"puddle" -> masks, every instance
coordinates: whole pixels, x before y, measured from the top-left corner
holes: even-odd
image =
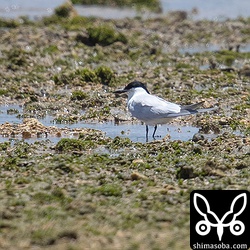
[[[197,14],[191,14],[193,19],[207,19],[217,21],[221,21],[230,18],[236,18],[240,16],[245,17],[249,17],[250,1],[248,0],[211,0],[207,1],[201,0],[191,0],[187,1],[181,0],[161,0],[161,4],[163,12],[162,14],[148,13],[141,13],[131,8],[117,8],[89,5],[83,6],[75,5],[79,14],[83,16],[94,16],[108,19],[129,18],[133,18],[137,16],[141,16],[145,18],[156,17],[166,14],[167,12],[181,10],[192,13],[193,8],[197,10]],[[44,16],[52,15],[54,8],[64,3],[66,0],[35,0],[37,1],[29,0],[0,0],[0,16],[7,18],[16,18],[20,16],[27,16],[32,19],[38,19]]]
[[[189,45],[182,48],[179,48],[178,51],[181,54],[193,54],[207,52],[213,52],[221,50],[221,46],[220,46],[216,44],[206,44],[202,45],[198,44],[200,45]]]
[[[201,0],[191,0],[187,1],[181,0],[161,0],[163,11],[165,13],[169,11],[174,11],[181,10],[186,11],[190,13],[195,9],[197,10],[197,14],[192,15],[192,19],[198,20],[205,19],[217,21],[223,21],[229,18],[236,18],[240,16],[243,17],[249,17],[250,1],[248,0],[211,0],[207,1]]]
[[[55,126],[59,128],[67,128],[71,129],[78,128],[87,128],[99,130],[104,131],[107,137],[113,138],[117,136],[128,138],[134,142],[145,142],[145,125],[139,124],[124,123],[117,125],[112,122],[98,123],[86,123],[83,121],[73,124],[53,124],[53,116],[47,116],[44,118],[38,119],[43,125],[48,126]],[[188,126],[175,126],[166,124],[158,127],[156,135],[160,136],[159,139],[169,135],[170,140],[179,140],[186,141],[192,139],[193,135],[199,131],[199,128]],[[18,124],[22,123],[22,120],[17,117],[18,114],[10,113],[9,110],[17,110],[22,115],[22,107],[15,105],[8,106],[0,106],[0,124],[7,122],[11,123]],[[49,136],[48,138],[34,138],[26,139],[26,141],[32,142],[44,140],[48,139],[55,143],[59,141],[62,137],[53,137]],[[151,136],[153,132],[153,127],[149,127],[149,141],[154,140]],[[11,140],[13,140],[8,137],[4,137],[0,136],[0,142]],[[74,138],[74,134],[68,137]],[[16,139],[22,139],[21,137]],[[9,112],[9,114],[6,113]]]
[[[132,18],[136,17],[138,15],[137,11],[130,8],[118,8],[105,6],[99,7],[101,6],[89,5],[83,5],[85,6],[79,5],[75,5],[75,8],[77,12],[79,15],[88,17],[97,16],[101,18],[115,19]]]
[[[12,114],[8,114],[8,111],[12,110],[16,110],[19,113],[21,113],[23,108],[18,105],[2,105],[4,106],[0,106],[0,124],[2,124],[6,122],[17,124],[21,123],[21,121],[18,117],[17,119],[17,114],[13,114],[13,111]]]
[[[145,142],[145,134],[146,132],[145,125],[139,124],[122,124],[116,125],[111,122],[107,122],[109,123],[97,124],[78,123],[69,128],[79,127],[84,128],[90,128],[94,129],[101,130],[106,133],[107,136],[113,138],[117,136],[128,138],[134,142]],[[156,134],[160,136],[159,139],[160,139],[168,135],[170,136],[170,140],[178,140],[187,141],[192,139],[193,135],[199,131],[199,128],[188,126],[177,126],[165,125],[163,126],[158,126]],[[153,139],[150,135],[152,135],[154,127],[149,127],[149,137],[149,141],[153,141]]]
[[[177,51],[182,55],[194,55],[198,53],[210,52],[215,53],[219,51],[227,49],[224,47],[226,46],[221,46],[217,44],[198,44],[196,45],[188,45],[178,49]],[[240,60],[235,60],[231,66],[232,67],[237,69],[241,69],[244,65],[244,59]],[[242,44],[239,49],[239,52],[245,53],[250,52],[250,44]],[[206,63],[199,66],[199,69],[202,70],[207,70],[210,68],[210,64]],[[222,64],[218,66],[220,67],[218,68],[223,69],[228,68],[228,66]],[[169,49],[165,48],[162,50],[166,53],[169,51],[167,50]]]
[[[215,52],[220,51],[226,49],[225,46],[223,46],[216,44],[198,44],[196,45],[188,45],[178,49],[178,52],[181,54],[193,54],[207,52]],[[250,52],[250,44],[244,44],[240,46],[239,51],[240,52]],[[167,51],[167,47],[165,50]]]
[[[22,16],[27,16],[31,19],[33,20],[46,16],[53,14],[54,9],[65,2],[65,0],[35,0],[37,1],[29,0],[0,0],[0,15],[1,17],[10,18],[16,18]]]

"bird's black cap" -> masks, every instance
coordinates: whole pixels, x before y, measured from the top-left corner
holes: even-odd
[[[145,84],[139,81],[135,81],[137,80],[134,81],[129,83],[123,90],[118,90],[114,92],[117,93],[123,93],[129,91],[130,89],[140,87],[144,89],[144,91],[145,89],[148,94],[149,92],[146,87]]]

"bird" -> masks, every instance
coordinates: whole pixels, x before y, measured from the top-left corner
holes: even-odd
[[[197,109],[204,103],[204,101],[189,105],[179,105],[165,100],[155,95],[150,94],[145,84],[136,80],[129,83],[125,88],[116,90],[112,93],[118,94],[125,93],[128,95],[127,104],[128,109],[132,116],[145,123],[146,127],[146,140],[148,141],[149,126],[154,126],[154,130],[152,136],[154,140],[157,127],[160,124],[164,124],[168,123],[173,119],[182,116],[190,115],[215,110],[216,108]]]

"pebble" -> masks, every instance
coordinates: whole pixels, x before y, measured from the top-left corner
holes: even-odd
[[[205,136],[200,133],[195,133],[192,139],[193,142],[197,142],[206,139],[203,137]]]
[[[133,172],[131,175],[131,179],[134,180],[147,180],[148,178],[148,177],[142,174],[137,172]]]

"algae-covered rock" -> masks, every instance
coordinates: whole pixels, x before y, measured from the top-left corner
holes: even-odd
[[[91,145],[93,145],[94,144],[89,141],[87,142],[82,140],[69,138],[62,138],[57,144],[55,148],[57,151],[62,152],[77,151],[81,151],[86,149],[87,148]]]
[[[127,39],[125,35],[124,35],[120,32],[116,31],[112,26],[106,25],[102,24],[104,25],[96,26],[92,26],[88,28],[87,29],[88,34],[89,38],[88,39],[90,44],[94,45],[97,44],[104,46],[106,46],[114,43],[117,42],[127,43]]]
[[[63,18],[68,18],[73,17],[77,15],[77,13],[73,6],[71,1],[66,1],[65,3],[55,9],[55,12],[54,10],[55,15]]]

